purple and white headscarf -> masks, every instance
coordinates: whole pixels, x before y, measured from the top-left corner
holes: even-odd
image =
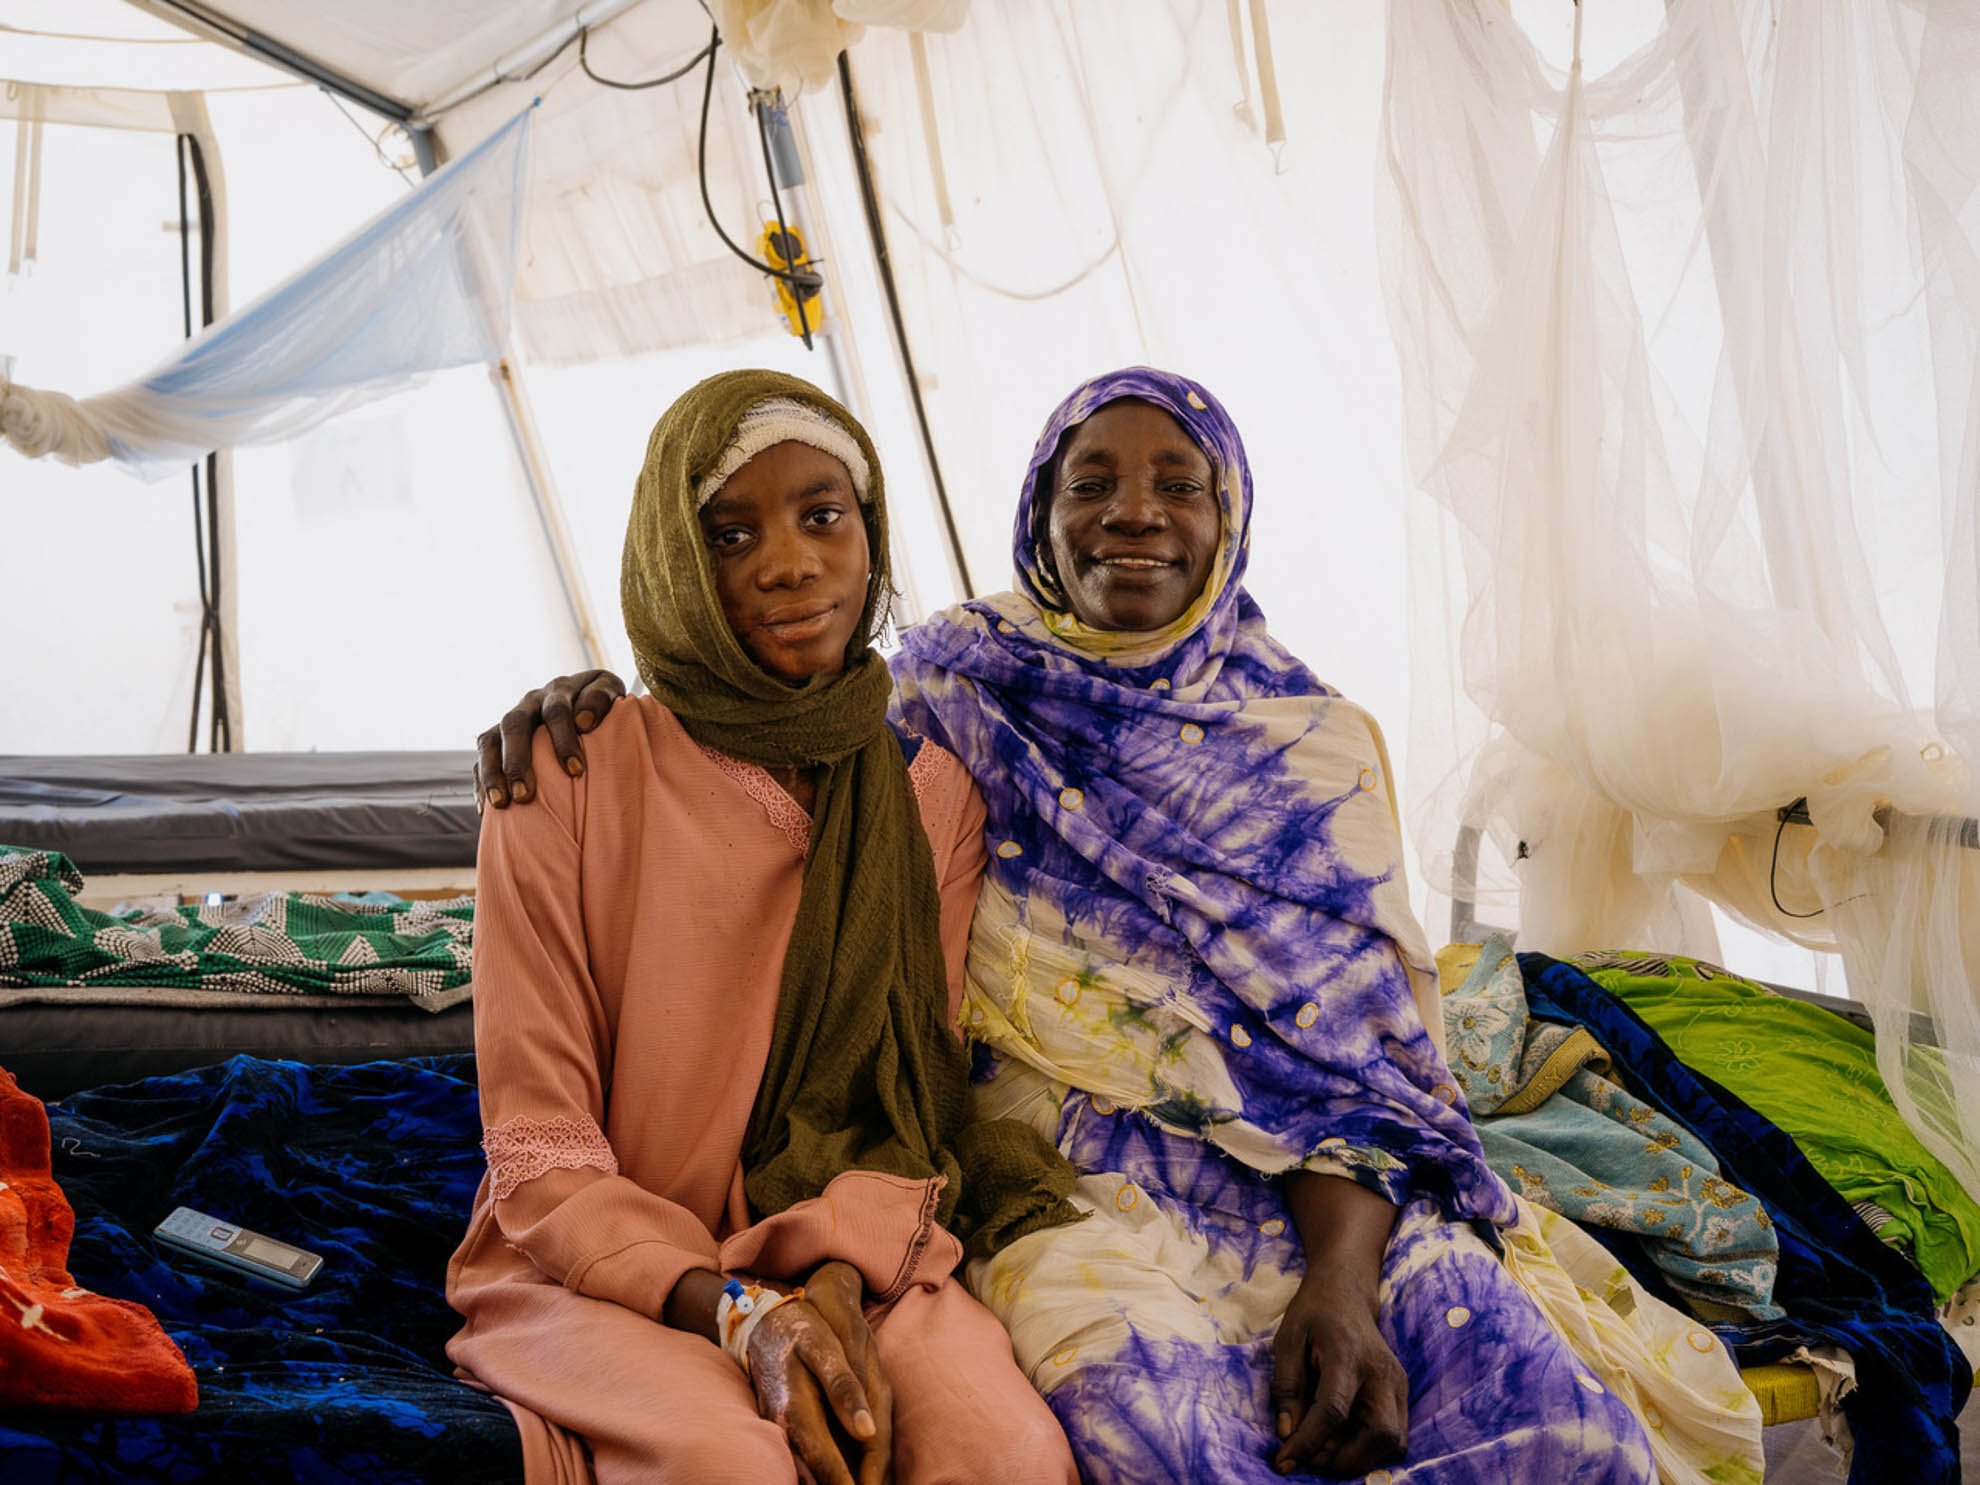
[[[1048,420],[1030,463],[1014,526],[1019,591],[965,604],[908,631],[894,664],[900,720],[963,758],[988,804],[991,859],[972,937],[965,1018],[974,1037],[1085,1095],[1097,1112],[1136,1108],[1166,1129],[1195,1136],[1264,1175],[1302,1167],[1352,1176],[1397,1202],[1430,1195],[1450,1217],[1510,1222],[1511,1194],[1486,1166],[1457,1088],[1425,1023],[1439,1021],[1433,963],[1408,903],[1389,762],[1376,724],[1275,642],[1242,583],[1250,539],[1252,481],[1239,432],[1213,396],[1186,378],[1134,367],[1083,384]],[[1052,462],[1067,429],[1125,398],[1149,402],[1173,416],[1212,462],[1223,520],[1221,545],[1203,593],[1174,625],[1150,635],[1092,630],[1065,610],[1034,541]]]

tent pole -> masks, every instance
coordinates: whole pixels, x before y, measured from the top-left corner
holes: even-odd
[[[524,387],[512,339],[488,370],[497,389],[535,509],[559,579],[567,610],[588,667],[603,669],[607,666],[567,523],[565,519],[531,403]],[[423,177],[445,163],[444,145],[429,127],[408,128]]]
[[[127,0],[131,4],[189,32],[221,43],[326,89],[381,116],[402,124],[412,116],[414,110],[407,104],[388,97],[288,47],[278,39],[256,31],[195,0]]]
[[[490,369],[491,377],[499,389],[532,499],[555,565],[570,617],[589,668],[607,669],[607,661],[600,643],[571,538],[531,406],[511,346]]]
[[[866,380],[847,289],[842,280],[831,284],[831,313],[812,329],[828,360],[835,381],[847,406],[871,429],[878,424],[873,393]],[[795,102],[787,106],[785,117],[797,155],[795,180],[778,180],[789,198],[785,207],[791,223],[803,237],[812,260],[831,264],[837,256],[828,213],[819,196],[807,130]],[[903,550],[894,554],[893,579],[900,594],[893,617],[897,629],[920,621],[929,612]],[[895,524],[897,545],[900,528]]]
[[[439,167],[439,160],[432,128],[407,125],[405,131],[410,141],[421,178],[432,175]]]
[[[841,52],[836,61],[854,167],[859,184],[874,261],[890,316],[895,347],[916,420],[953,568],[965,598],[975,598],[976,591],[941,467],[901,309],[877,193],[870,166],[864,130],[847,52]]]

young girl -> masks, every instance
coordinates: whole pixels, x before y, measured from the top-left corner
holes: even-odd
[[[983,804],[954,756],[889,729],[887,669],[869,646],[890,593],[880,471],[863,429],[813,386],[770,372],[717,376],[681,397],[653,431],[628,527],[622,586],[625,620],[650,697],[616,708],[594,734],[582,778],[561,772],[544,741],[539,809],[488,813],[478,869],[477,1044],[488,1171],[447,1289],[466,1322],[448,1350],[464,1375],[501,1395],[519,1420],[529,1480],[792,1481],[801,1463],[818,1482],[1075,1480],[1064,1436],[1013,1360],[1006,1333],[950,1276],[969,1237],[976,1253],[1069,1217],[1070,1174],[1045,1143],[1016,1125],[962,1127],[967,1065],[953,1028],[968,924],[983,867]]]

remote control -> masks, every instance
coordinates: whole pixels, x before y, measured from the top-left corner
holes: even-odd
[[[307,1287],[322,1266],[322,1257],[186,1207],[179,1207],[154,1229],[158,1241],[208,1261],[297,1290]]]

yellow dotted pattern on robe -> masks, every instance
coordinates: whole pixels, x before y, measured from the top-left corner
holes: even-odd
[[[1016,626],[1010,620],[999,620],[997,627],[1000,633],[1007,635],[1015,634],[1017,631]]]
[[[1075,980],[1069,978],[1059,982],[1056,988],[1056,996],[1064,1005],[1071,1006],[1076,1004],[1080,996],[1080,987]]]
[[[1283,1219],[1274,1217],[1260,1224],[1260,1232],[1269,1237],[1275,1237],[1280,1235],[1284,1232],[1286,1224]]]
[[[1230,1038],[1233,1044],[1240,1048],[1248,1048],[1252,1043],[1252,1036],[1242,1025],[1232,1025],[1230,1032]]]
[[[1200,411],[1207,411],[1207,404],[1195,390],[1191,389],[1186,394],[1186,400],[1191,407]]]
[[[1203,729],[1200,725],[1193,723],[1186,723],[1180,728],[1179,735],[1182,742],[1189,745],[1194,745],[1201,742],[1205,734]]]
[[[1297,1026],[1302,1029],[1307,1029],[1313,1026],[1318,1018],[1319,1010],[1316,1004],[1310,1002],[1301,1006],[1294,1018]]]
[[[1431,1092],[1433,1097],[1447,1105],[1454,1105],[1456,1098],[1456,1090],[1454,1086],[1440,1083],[1434,1086]]]
[[[1022,846],[1014,840],[1007,840],[1000,843],[996,849],[996,853],[1000,858],[1008,860],[1022,856]]]
[[[1710,1333],[1699,1329],[1693,1329],[1687,1332],[1687,1342],[1693,1349],[1701,1354],[1708,1354],[1715,1349],[1716,1341]]]
[[[1058,1367],[1069,1366],[1079,1353],[1079,1348],[1075,1346],[1069,1346],[1052,1355],[1052,1363]]]
[[[1061,806],[1070,811],[1076,811],[1082,808],[1084,796],[1082,791],[1076,788],[1068,787],[1061,790],[1058,799]]]
[[[1393,1473],[1385,1468],[1369,1472],[1365,1477],[1366,1485],[1392,1485],[1394,1478]]]
[[[1159,677],[1151,682],[1151,690],[1166,692],[1172,689],[1172,682],[1167,678]]]
[[[1137,1187],[1131,1184],[1126,1184],[1118,1192],[1115,1201],[1118,1210],[1125,1212],[1134,1208],[1140,1200],[1140,1194]]]
[[[1117,1105],[1112,1101],[1104,1097],[1096,1096],[1090,1099],[1090,1105],[1095,1113],[1104,1116],[1110,1116],[1116,1111]]]
[[[1577,1374],[1577,1380],[1583,1388],[1593,1394],[1600,1395],[1604,1390],[1601,1384],[1593,1378],[1584,1374]]]
[[[1374,770],[1365,767],[1359,774],[1359,787],[1364,791],[1373,791],[1378,783],[1377,776]]]
[[[1324,1149],[1345,1147],[1346,1141],[1344,1137],[1334,1136],[1325,1138],[1320,1142],[1318,1148]]]
[[[1642,1416],[1646,1424],[1654,1429],[1661,1429],[1663,1425],[1663,1420],[1660,1412],[1649,1401],[1641,1401]]]
[[[1458,1329],[1468,1324],[1472,1317],[1472,1313],[1466,1306],[1452,1306],[1446,1313],[1446,1324],[1453,1329]]]

